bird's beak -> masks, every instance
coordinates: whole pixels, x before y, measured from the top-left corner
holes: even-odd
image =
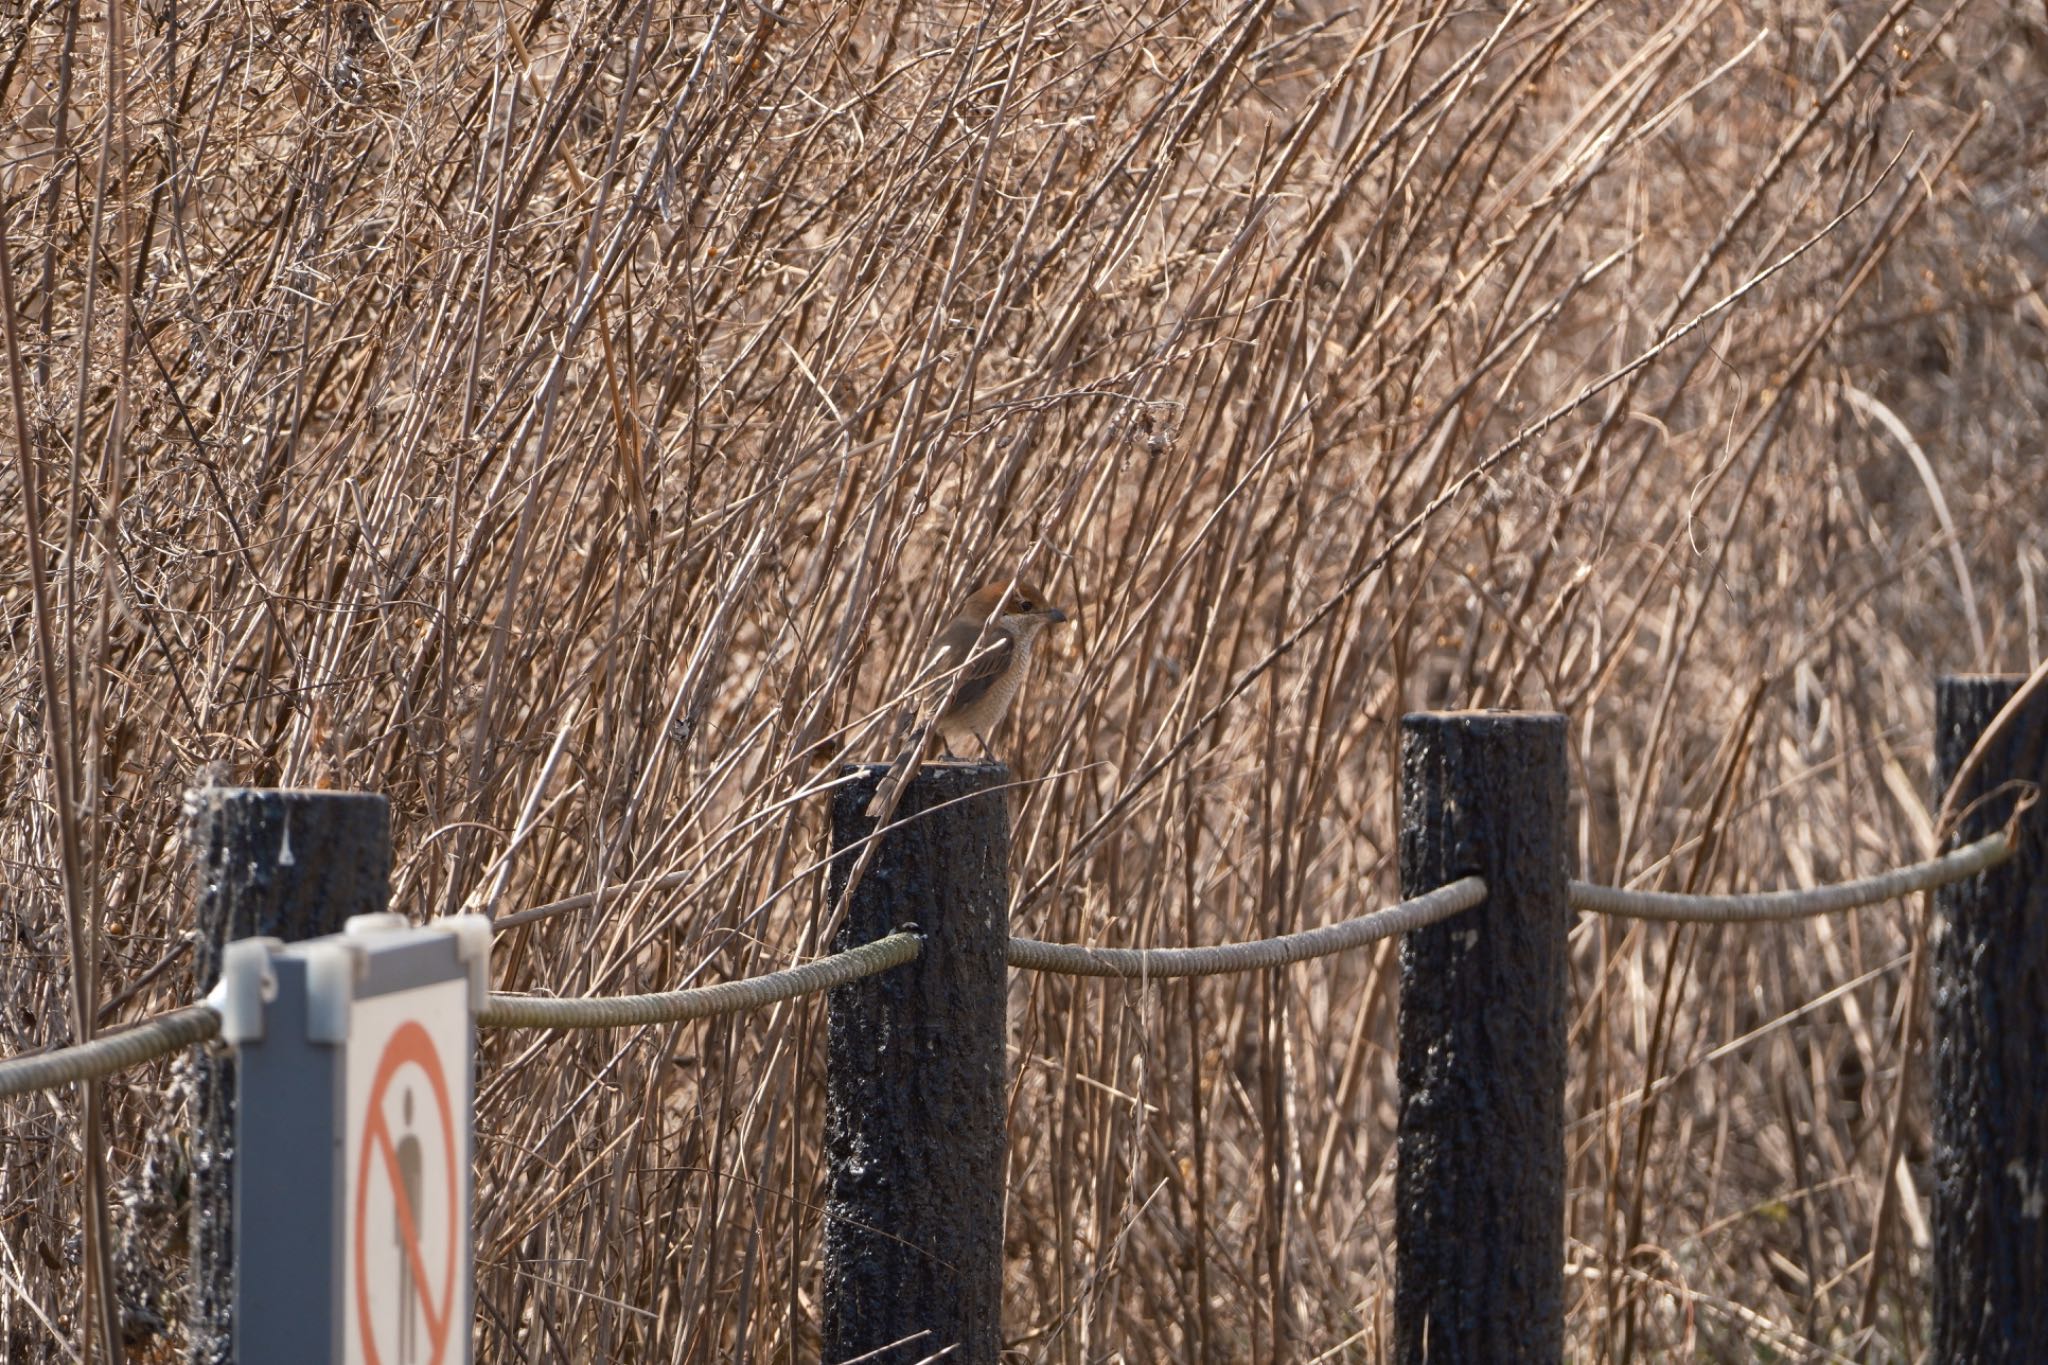
[[[1045,616],[1048,623],[1052,624],[1067,623],[1070,619],[1066,612],[1055,607],[1046,608]]]

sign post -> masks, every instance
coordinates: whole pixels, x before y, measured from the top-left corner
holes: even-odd
[[[264,938],[229,944],[220,993],[224,1038],[238,1053],[234,1330],[236,1359],[352,1365],[470,1365],[471,1169],[475,1011],[487,991],[490,927],[482,917],[465,915],[413,929],[396,913],[355,916],[342,934],[286,945]]]

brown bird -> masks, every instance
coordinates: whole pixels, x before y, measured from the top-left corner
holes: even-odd
[[[925,706],[938,708],[936,715],[926,714],[906,750],[895,760],[867,807],[868,818],[879,820],[889,811],[923,755],[929,730],[935,728],[945,753],[952,756],[954,743],[971,735],[980,743],[984,756],[990,756],[988,738],[1017,694],[1039,633],[1047,626],[1068,621],[1067,613],[1047,602],[1043,593],[1029,584],[992,583],[979,589],[966,600],[937,638],[917,690],[928,695]],[[950,698],[943,690],[950,680]]]

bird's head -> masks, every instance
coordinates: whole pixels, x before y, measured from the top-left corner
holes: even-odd
[[[1031,632],[1048,625],[1066,622],[1069,618],[1066,612],[1050,603],[1043,592],[1029,582],[1019,582],[1013,587],[1004,581],[986,585],[975,592],[966,602],[961,613],[963,618],[979,622],[994,621],[1014,630]]]

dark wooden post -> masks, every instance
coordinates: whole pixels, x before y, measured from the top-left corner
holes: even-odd
[[[217,983],[226,942],[254,935],[299,940],[340,931],[349,915],[386,910],[392,857],[388,804],[382,795],[214,787],[189,790],[185,797],[186,843],[194,854],[197,896],[196,986],[202,995]],[[193,1272],[188,1357],[196,1365],[224,1365],[232,1360],[234,1137],[235,1068],[231,1057],[210,1051],[201,1052],[195,1072],[191,1239]]]
[[[951,1365],[996,1365],[1000,1343],[1004,1197],[1009,816],[1001,785],[1010,774],[999,764],[926,765],[909,784],[882,845],[846,905],[834,948],[856,947],[914,922],[924,935],[923,952],[911,965],[832,991],[828,1011],[826,1154],[829,1182],[824,1241],[823,1360],[898,1365],[940,1357]],[[863,813],[884,769],[866,765],[834,794],[830,896],[836,906],[872,824]]]
[[[1411,897],[1474,873],[1486,879],[1489,897],[1473,910],[1404,936],[1398,1070],[1400,1086],[1396,1223],[1395,1355],[1400,1362],[1558,1362],[1563,1351],[1563,1100],[1566,1075],[1567,775],[1564,719],[1547,713],[1419,713],[1403,718],[1401,893]]]
[[[1933,1013],[1935,1063],[1933,1360],[1939,1362],[2048,1362],[2048,817],[2039,803],[2025,815],[2018,855],[2003,865],[1937,891]],[[2014,781],[2048,787],[2048,693],[2039,692],[1992,743],[1949,803],[1962,817],[1948,840],[1950,847],[1976,841],[2007,826],[2020,795]],[[1994,717],[2022,686],[2021,677],[1943,677],[1937,685],[1936,769],[1945,792]]]

